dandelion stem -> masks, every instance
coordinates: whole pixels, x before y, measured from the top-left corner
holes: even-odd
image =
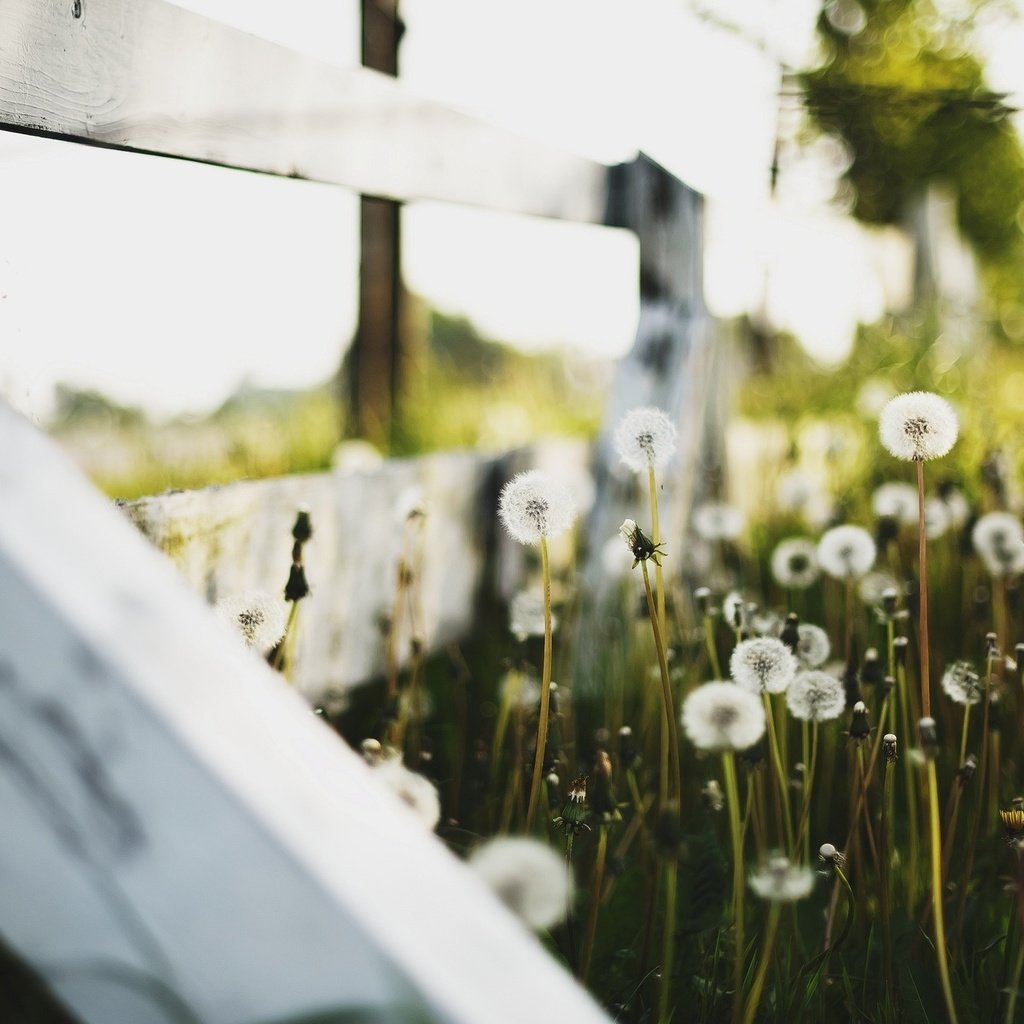
[[[291,683],[294,659],[293,655],[299,608],[299,601],[291,601],[284,634],[278,644],[273,660],[273,667],[284,675],[287,682]]]
[[[656,548],[660,543],[658,492],[654,466],[650,465],[648,469],[648,476],[652,523],[652,542]],[[663,571],[659,561],[655,561],[655,578],[658,620],[662,637],[667,637],[666,600],[664,588]]]
[[[951,1024],[957,1024],[957,1017],[952,992],[948,967],[948,956],[946,946],[942,889],[941,834],[939,813],[938,786],[934,759],[927,763],[929,802],[930,836],[931,881],[937,957],[941,983],[948,1017]]]
[[[773,953],[778,929],[781,907],[778,902],[773,902],[770,907],[764,941],[761,949],[758,970],[753,982],[743,1019],[744,1024],[753,1024],[756,1013]]]
[[[717,652],[714,634],[714,625],[711,615],[705,612],[703,616],[704,633],[705,641],[710,663],[713,673],[714,679],[722,679],[722,674]]]
[[[802,805],[797,834],[796,843],[798,847],[802,844],[804,848],[804,858],[806,863],[810,865],[810,812],[813,784],[816,767],[818,747],[818,721],[810,722],[810,750],[809,761],[807,752],[808,744],[808,722],[802,722],[803,730],[803,751],[805,768],[804,789]]]
[[[884,980],[887,1004],[893,1005],[895,994],[890,916],[891,910],[891,822],[894,773],[893,765],[887,757],[883,773],[883,788],[880,831],[881,853],[880,874]]]
[[[665,914],[663,934],[661,978],[659,993],[659,1008],[658,1019],[661,1024],[667,1024],[671,1019],[670,1003],[671,985],[674,969],[674,943],[676,922],[677,880],[678,863],[673,856],[665,860],[664,867],[665,889]]]
[[[590,901],[580,962],[579,976],[582,982],[586,983],[590,967],[603,885],[606,856],[608,827],[602,824],[598,829],[598,843],[591,881]]]
[[[675,717],[671,687],[668,672],[664,642],[652,593],[646,559],[641,561],[646,596],[658,657],[663,699],[662,736],[660,759],[660,777],[662,807],[666,801],[678,796],[681,784],[681,778],[677,731],[675,727]]]
[[[526,833],[531,832],[539,798],[547,740],[549,717],[552,654],[552,626],[550,569],[546,537],[541,537],[539,543],[542,566],[544,609],[544,638],[542,675],[536,747],[525,826]]]
[[[744,900],[745,884],[742,835],[740,826],[738,790],[734,755],[732,751],[724,751],[722,756],[727,805],[728,806],[733,857],[733,910],[735,942],[733,1020],[738,1021],[741,1013],[743,980],[745,971]]]
[[[919,514],[918,530],[919,538],[919,646],[922,717],[931,717],[930,701],[929,652],[928,610],[927,538],[926,533],[925,514],[924,462],[921,458],[916,459]]]
[[[964,705],[960,750],[957,765],[963,766],[966,756],[968,734],[971,705],[970,703]]]
[[[781,804],[781,811],[787,854],[791,856],[794,852],[794,840],[792,826],[787,776],[780,752],[778,738],[774,720],[773,710],[769,696],[766,691],[762,695],[765,708],[769,737],[769,741]]]

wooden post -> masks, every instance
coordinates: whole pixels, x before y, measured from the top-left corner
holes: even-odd
[[[360,202],[361,231],[360,240],[359,315],[356,334],[348,358],[348,435],[366,438],[386,450],[391,447],[402,374],[402,299],[400,230],[401,206],[394,200],[363,195]],[[398,75],[398,46],[403,27],[397,13],[397,0],[362,0],[362,65],[393,77]]]

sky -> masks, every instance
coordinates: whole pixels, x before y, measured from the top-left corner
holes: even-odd
[[[400,57],[405,87],[509,129],[607,163],[628,160],[641,148],[708,197],[705,288],[712,313],[766,312],[823,360],[841,359],[857,321],[874,319],[906,289],[910,253],[896,232],[867,232],[828,207],[836,155],[827,148],[783,172],[777,199],[769,201],[768,176],[778,117],[779,60],[798,67],[810,57],[817,0],[709,0],[718,18],[743,26],[740,34],[695,17],[680,0],[402,0],[407,30]],[[47,416],[57,380],[94,388],[160,416],[209,411],[240,385],[302,387],[323,381],[335,370],[355,324],[358,199],[342,189],[0,133],[0,393],[34,418]],[[637,318],[637,243],[629,232],[513,216],[436,203],[407,204],[403,216],[404,274],[409,287],[443,310],[469,316],[485,331],[530,349],[565,344],[600,356],[618,356],[631,346]],[[355,0],[189,0],[184,6],[344,67],[359,63]],[[990,32],[994,85],[1021,90],[1020,33]]]

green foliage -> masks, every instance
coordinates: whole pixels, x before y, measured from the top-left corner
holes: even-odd
[[[861,0],[867,21],[863,30],[849,37],[833,27],[824,13],[819,20],[819,33],[827,53],[820,67],[801,76],[808,109],[818,129],[841,137],[851,149],[852,162],[845,176],[855,189],[854,214],[868,223],[898,224],[906,218],[911,203],[932,183],[942,184],[956,196],[959,226],[979,258],[991,297],[1001,306],[1020,303],[1024,251],[1018,218],[1024,203],[1024,151],[999,96],[987,91],[979,58],[963,49],[963,33],[941,19],[927,0]]]

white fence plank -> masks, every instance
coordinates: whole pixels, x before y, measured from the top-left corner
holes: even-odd
[[[406,810],[374,782],[369,771],[278,677],[223,633],[170,566],[86,484],[53,445],[6,408],[0,407],[0,810],[6,837],[0,848],[0,914],[5,940],[33,965],[86,1024],[128,1024],[197,1019],[208,1024],[281,1021],[338,1007],[367,1006],[366,1020],[427,1020],[490,1024],[605,1020],[592,1002],[432,836],[425,835]],[[401,1016],[408,1004],[425,1007],[419,1018]]]

